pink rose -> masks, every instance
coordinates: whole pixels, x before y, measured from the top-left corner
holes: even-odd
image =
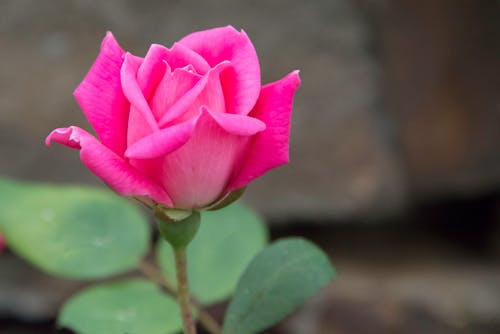
[[[143,59],[122,50],[111,33],[107,34],[102,43],[101,51],[86,77],[74,92],[75,97],[98,136],[99,140],[80,128],[73,126],[53,130],[45,141],[47,145],[54,141],[80,150],[81,160],[91,171],[121,195],[146,196],[157,202],[170,207],[190,209],[204,207],[220,199],[231,191],[239,189],[271,169],[288,162],[289,133],[293,96],[300,82],[297,70],[278,81],[261,87],[259,62],[254,48],[246,34],[229,26],[192,33],[169,48],[156,44],[152,45]]]

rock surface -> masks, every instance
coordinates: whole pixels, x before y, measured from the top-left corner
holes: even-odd
[[[500,184],[500,96],[498,92],[500,88],[500,45],[498,41],[500,35],[498,1],[471,2],[466,0],[423,1],[401,0],[389,0],[381,3],[375,11],[380,32],[380,49],[387,81],[386,93],[390,101],[389,116],[394,123],[398,145],[411,190],[420,196],[459,194],[468,195],[490,189],[498,189]]]

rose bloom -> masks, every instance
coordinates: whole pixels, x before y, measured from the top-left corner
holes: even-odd
[[[229,26],[192,33],[169,48],[153,43],[143,59],[123,51],[111,33],[107,34],[102,43],[101,51],[83,82],[75,90],[74,95],[97,135],[98,139],[77,126],[55,129],[46,139],[47,146],[54,141],[79,150],[81,159],[86,166],[119,194],[147,198],[169,207],[188,209],[199,209],[214,203],[233,191],[243,187],[269,170],[288,162],[290,120],[294,93],[300,84],[298,71],[292,72],[279,81],[261,87],[259,64],[255,49],[245,33]]]

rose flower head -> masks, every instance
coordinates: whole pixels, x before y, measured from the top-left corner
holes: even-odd
[[[54,141],[79,150],[82,162],[95,174],[121,195],[141,197],[172,208],[197,209],[206,207],[220,200],[230,193],[243,187],[269,170],[288,162],[290,120],[294,93],[300,84],[298,71],[294,71],[278,81],[261,87],[259,62],[255,49],[245,32],[227,26],[193,33],[181,39],[169,48],[156,44],[152,45],[143,59],[123,50],[109,31],[102,42],[101,51],[87,75],[74,92],[75,97],[96,133],[97,138],[77,126],[59,128],[51,132],[45,141],[47,145]]]

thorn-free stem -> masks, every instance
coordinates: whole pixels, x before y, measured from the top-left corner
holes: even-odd
[[[144,275],[166,290],[169,294],[177,298],[177,288],[168,278],[164,276],[162,272],[158,270],[155,266],[146,261],[144,261],[139,264],[139,271]],[[220,325],[217,321],[207,310],[203,309],[200,303],[198,302],[191,296],[191,302],[192,308],[197,315],[198,321],[207,332],[211,334],[221,334],[222,330]]]
[[[164,239],[171,245],[174,253],[177,279],[177,296],[182,315],[184,334],[196,334],[196,328],[192,312],[188,282],[187,257],[187,247],[197,233],[200,223],[200,213],[196,211],[191,211],[176,209],[165,208],[158,206],[155,209],[155,215],[159,230]]]
[[[174,253],[175,259],[177,280],[178,294],[177,293],[178,300],[181,310],[183,322],[184,334],[196,334],[196,328],[191,308],[189,288],[188,281],[186,247],[179,247],[174,249]]]

